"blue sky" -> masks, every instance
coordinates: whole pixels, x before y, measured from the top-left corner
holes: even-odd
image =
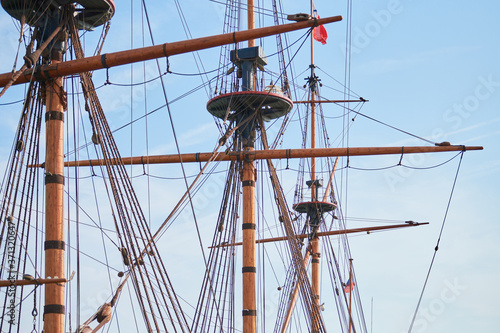
[[[500,3],[493,1],[373,1],[353,2],[350,22],[343,2],[318,0],[315,4],[320,16],[344,15],[344,21],[326,26],[329,36],[327,45],[315,44],[315,59],[323,83],[322,94],[331,99],[339,97],[323,70],[339,81],[344,80],[346,26],[349,21],[352,29],[352,44],[350,62],[350,89],[369,101],[362,109],[363,113],[398,128],[436,142],[485,146],[483,151],[465,152],[438,251],[413,332],[447,332],[494,331],[500,324],[500,288],[496,285],[500,278],[500,227],[497,207],[500,196],[500,125],[500,67],[499,22]],[[373,332],[407,333],[439,235],[458,164],[458,158],[437,169],[419,170],[447,161],[453,154],[442,156],[404,157],[403,164],[414,167],[365,172],[349,169],[349,190],[341,199],[347,216],[372,219],[429,221],[431,225],[411,230],[403,230],[351,237],[350,243],[367,322],[371,321],[370,304],[373,297]],[[205,107],[209,96],[202,90],[172,105],[172,112],[183,152],[211,151],[217,139],[217,130]],[[148,104],[143,90],[111,86],[99,93],[112,127],[116,128],[137,116],[162,104],[160,84],[153,82],[147,88]],[[140,4],[134,1],[134,16],[130,15],[131,3],[119,2],[103,52],[111,52],[142,46]],[[384,146],[423,145],[427,143],[359,116],[352,124],[349,139],[350,146]],[[224,9],[212,1],[181,1],[192,37],[200,37],[220,33]],[[183,40],[185,36],[173,2],[147,1],[155,43]],[[3,105],[21,98],[24,88],[14,87],[0,100],[1,128],[0,162],[4,166],[10,150],[12,135],[19,116],[20,105]],[[159,181],[150,185],[152,199],[146,209],[154,225],[164,218],[184,188],[180,181],[174,184]],[[150,118],[153,129],[148,150],[152,154],[176,153],[167,116],[165,112]],[[11,72],[18,36],[15,26],[8,16],[2,14],[0,21],[2,47],[0,73]],[[136,65],[131,79],[128,66],[109,70],[111,83],[143,82],[144,67],[146,77],[155,76],[155,64],[149,61],[145,67]],[[145,123],[137,123],[136,127],[118,132],[116,138],[124,149],[121,155],[146,154],[144,138],[135,139],[131,149],[129,134],[136,136]],[[201,83],[200,79],[166,75],[165,80],[168,97],[172,99]],[[400,156],[377,158],[352,158],[349,165],[361,168],[374,168],[397,164]],[[190,55],[169,58],[171,71],[192,74],[197,71]],[[217,68],[219,49],[200,51],[206,70]],[[294,66],[295,73],[304,72],[309,64],[309,49],[305,47],[299,51]],[[209,204],[200,200],[199,213],[208,223],[213,215],[211,192],[205,192]],[[171,241],[174,253],[187,261],[200,254],[194,249],[191,256],[173,247],[189,240],[187,235]],[[286,13],[307,12],[308,4],[298,1],[288,1],[283,5]],[[86,34],[86,42],[90,51],[99,31]],[[96,86],[103,84],[105,72],[94,75]],[[285,189],[293,188],[295,174],[285,180]],[[264,47],[270,55],[274,39],[266,39]],[[130,170],[133,175],[142,174],[142,167]],[[187,166],[188,173],[196,173],[197,166]],[[303,33],[292,33],[290,39],[298,39]],[[331,129],[331,138],[336,136],[335,123]],[[214,180],[213,193],[221,192]],[[340,109],[326,110],[337,116]],[[147,185],[137,180],[137,186],[142,189]],[[354,227],[359,223],[353,220],[347,226]],[[150,172],[164,172],[154,166]],[[165,69],[165,60],[160,60],[160,66]],[[132,23],[134,38],[129,37]],[[164,191],[171,186],[177,191]]]

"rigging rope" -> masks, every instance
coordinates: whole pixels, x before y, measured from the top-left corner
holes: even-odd
[[[417,304],[409,327],[408,333],[411,333],[423,297],[430,275],[437,253],[447,218],[452,199],[461,165],[463,157],[463,152],[461,152],[460,158],[455,176],[450,194],[447,205],[438,237],[434,251],[428,270]]]
[[[347,107],[345,107],[345,109],[355,113],[366,118],[381,124],[398,131],[406,134],[413,137],[429,143],[433,145],[437,144],[436,143],[432,141],[409,132],[383,122],[372,117],[364,114],[358,111],[356,111]]]
[[[138,297],[139,303],[146,327],[166,330],[170,326],[176,327],[183,332],[189,331],[185,315],[181,309],[178,299],[174,291],[162,260],[154,243],[148,243],[152,236],[146,221],[123,164],[115,164],[110,161],[122,161],[98,99],[94,91],[92,82],[88,73],[83,73],[81,76],[84,94],[86,98],[88,109],[95,132],[96,141],[100,147],[106,163],[106,169],[110,176],[109,183],[115,201],[113,217],[117,226],[118,236],[123,247],[122,253],[130,267],[130,271]],[[75,52],[78,58],[83,58],[83,53],[73,19],[69,28],[73,37]],[[147,254],[139,253],[140,249],[147,249]],[[146,270],[146,266],[152,266],[152,271]]]
[[[31,211],[38,208],[37,194],[39,190],[39,179],[38,172],[26,166],[34,162],[39,163],[39,147],[42,113],[42,104],[39,83],[31,83],[28,88],[27,95],[17,129],[2,186],[2,194],[0,216],[1,225],[0,230],[0,244],[2,244],[2,253],[0,271],[0,279],[17,280],[17,275],[32,274],[36,277],[40,276],[38,268],[38,257],[36,253],[33,260],[28,253],[28,249],[39,249],[39,238],[35,232],[35,240],[29,235],[34,223],[38,226],[38,215],[32,216]],[[24,289],[13,288],[4,288],[2,292],[4,314],[9,313],[10,320],[1,320],[0,325],[0,331],[4,331],[4,325],[13,328],[22,311],[22,301],[27,298],[24,295]],[[16,304],[18,299],[20,303],[11,308],[6,304]],[[20,324],[16,328],[19,333]]]

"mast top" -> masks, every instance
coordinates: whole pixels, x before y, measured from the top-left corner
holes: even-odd
[[[23,21],[23,16],[26,23],[33,26],[43,24],[43,18],[50,13],[63,11],[61,6],[74,3],[78,4],[83,8],[76,8],[75,13],[76,13],[75,20],[79,29],[90,30],[105,23],[111,19],[115,11],[115,7],[114,0],[79,0],[75,1],[69,0],[57,0],[51,1],[47,5],[47,1],[37,0],[1,0],[1,5],[7,13],[18,20]]]
[[[270,91],[242,91],[223,94],[212,98],[207,104],[207,110],[214,116],[223,119],[233,120],[237,114],[246,111],[253,112],[258,109],[264,121],[267,121],[278,118],[288,113],[293,106],[293,102],[288,98],[275,90],[274,92]]]

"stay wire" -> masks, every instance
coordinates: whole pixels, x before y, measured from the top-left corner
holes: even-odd
[[[146,117],[161,110],[167,106],[164,104],[148,112],[147,113],[136,118],[132,122],[128,122],[117,128],[110,133],[115,133]],[[209,83],[205,83],[200,85],[181,95],[169,101],[169,104],[173,104],[173,103],[178,101],[201,89]],[[92,142],[88,142],[77,148],[77,150],[84,149],[94,144]],[[70,155],[75,153],[75,151],[71,151],[66,154]],[[210,82],[217,78],[215,77],[210,80]],[[90,89],[87,91],[96,91],[91,89]]]
[[[443,220],[439,234],[432,258],[425,280],[414,314],[409,328],[408,333],[411,333],[424,293],[427,285],[432,268],[434,263],[441,239],[452,199],[458,177],[459,172],[461,165],[464,151],[462,151],[453,183],[450,195]]]
[[[258,6],[253,6],[253,8],[256,14],[259,14],[272,17],[277,14],[278,15],[282,17],[280,18],[287,18],[287,14],[283,13],[277,13],[279,12],[274,13],[273,10]],[[239,6],[233,6],[236,8],[246,11],[248,10],[248,5],[244,3],[240,3]],[[227,4],[221,1],[212,0],[208,0],[211,2],[225,5]],[[265,13],[268,12],[270,13]]]
[[[20,103],[24,102],[24,99],[20,99],[20,100],[9,102],[4,103],[0,103],[0,106],[7,106]]]
[[[353,112],[356,114],[364,117],[371,120],[388,127],[413,137],[429,143],[433,145],[437,144],[436,143],[430,140],[417,135],[388,124],[384,122],[367,115],[353,109],[346,107],[346,110]]]
[[[208,271],[208,263],[203,246],[201,235],[194,207],[189,185],[186,177],[186,173],[183,161],[182,160],[181,153],[177,136],[175,129],[174,123],[171,110],[166,91],[166,87],[163,78],[160,80],[165,101],[168,115],[177,152],[180,158],[180,164],[184,179],[185,184],[187,191],[189,203],[193,216],[194,222],[201,251],[205,266]],[[151,38],[152,42],[154,43],[150,24],[149,19],[147,20]],[[157,67],[160,72],[160,69],[158,60],[156,60]],[[144,10],[147,16],[146,6],[144,2]],[[189,331],[189,324],[187,328]]]

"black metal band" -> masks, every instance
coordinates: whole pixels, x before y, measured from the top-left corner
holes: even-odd
[[[246,309],[242,310],[242,315],[245,316],[257,316],[257,312],[258,311],[249,309]]]
[[[256,187],[255,186],[255,181],[251,180],[245,180],[247,181],[242,181],[242,185],[243,187],[248,186]]]
[[[318,259],[312,259],[312,263],[318,263],[321,261]]]
[[[53,249],[57,249],[64,250],[65,248],[65,242],[63,241],[54,240],[50,241],[45,241],[44,244],[44,250]]]
[[[167,44],[169,43],[164,43],[163,46],[163,50],[164,56],[168,58],[167,49]]]
[[[45,79],[42,75],[41,66],[39,65],[35,66],[35,67],[33,71],[33,75],[36,81],[44,81]],[[29,79],[28,82],[30,81]]]
[[[50,73],[50,69],[47,69],[47,66],[43,66],[42,68],[41,66],[41,73],[40,73],[42,78],[45,80],[47,80],[51,79]]]
[[[45,114],[45,121],[54,120],[64,121],[64,113],[59,111],[47,111]]]
[[[243,266],[242,269],[242,273],[256,273],[256,267],[254,266]]]
[[[106,62],[106,54],[102,54],[101,57],[101,63],[104,68],[109,68]]]
[[[65,314],[65,306],[60,304],[50,304],[44,306],[44,315],[47,314],[51,313],[54,314]]]
[[[318,22],[317,17],[313,17],[314,23],[313,27],[318,27],[319,26]]]
[[[251,229],[255,230],[256,228],[256,224],[252,223],[243,223],[242,225],[242,229],[244,230]]]
[[[51,184],[55,183],[56,184],[60,184],[64,185],[64,177],[63,175],[53,174],[46,174],[45,177],[45,184]]]

